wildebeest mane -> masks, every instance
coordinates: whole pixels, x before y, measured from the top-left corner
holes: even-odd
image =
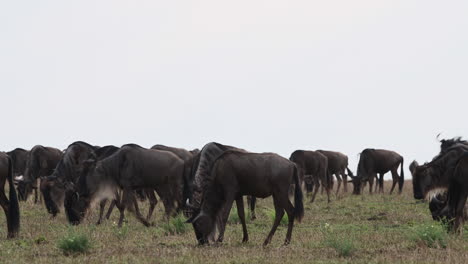
[[[76,167],[79,165],[79,157],[83,152],[79,149],[75,149],[78,148],[85,149],[87,157],[94,155],[95,147],[85,142],[78,141],[69,145],[66,150],[62,158],[57,165],[53,174],[57,176],[61,180],[69,182],[74,182],[78,179],[79,175],[77,175],[78,172]]]
[[[194,188],[193,199],[195,203],[194,206],[199,206],[202,197],[200,195],[205,185],[205,181],[209,181],[210,180],[212,168],[215,162],[219,157],[222,153],[228,150],[246,151],[232,146],[225,145],[215,142],[210,142],[204,146],[200,153],[199,158],[195,161],[198,163],[193,181],[194,181]]]

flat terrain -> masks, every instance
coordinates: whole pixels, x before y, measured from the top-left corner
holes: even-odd
[[[197,246],[193,229],[190,224],[183,224],[176,228],[182,234],[174,234],[163,219],[161,202],[153,215],[154,227],[145,227],[137,221],[133,215],[127,214],[127,222],[121,230],[115,226],[119,213],[115,210],[110,220],[97,227],[94,223],[97,219],[97,213],[93,213],[84,224],[76,227],[69,226],[63,213],[55,219],[51,219],[43,206],[29,201],[21,204],[21,234],[18,239],[6,240],[6,228],[4,214],[0,214],[0,263],[178,263],[337,263],[341,262],[358,263],[432,263],[436,262],[453,263],[468,263],[468,231],[466,227],[463,235],[445,235],[440,226],[431,219],[427,204],[415,202],[412,196],[411,182],[407,181],[402,195],[377,194],[370,196],[367,188],[364,195],[352,196],[349,192],[337,200],[335,196],[328,206],[323,195],[318,195],[317,201],[311,204],[305,199],[305,216],[302,222],[295,225],[291,245],[283,246],[287,226],[281,225],[274,237],[272,244],[263,249],[262,244],[271,227],[273,203],[271,199],[260,200],[257,209],[257,220],[248,222],[250,242],[242,244],[242,229],[240,224],[236,224],[236,215],[232,214],[226,231],[224,243],[201,247]],[[58,242],[72,234],[86,235],[92,245],[87,253],[66,255],[58,248]],[[391,184],[386,182],[386,190]],[[143,210],[146,214],[146,205]]]

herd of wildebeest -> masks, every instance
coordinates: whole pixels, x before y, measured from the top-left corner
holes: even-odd
[[[145,225],[150,226],[151,217],[157,202],[157,193],[164,206],[166,218],[172,217],[180,213],[185,214],[188,223],[192,223],[198,243],[206,244],[212,241],[222,242],[227,221],[234,200],[243,231],[243,242],[249,241],[245,218],[243,196],[247,196],[252,219],[255,219],[255,199],[272,196],[276,215],[272,228],[263,245],[270,242],[285,212],[288,217],[288,226],[285,244],[290,243],[294,220],[301,221],[304,215],[303,188],[309,193],[313,203],[321,186],[329,201],[337,177],[337,198],[342,184],[342,192],[347,192],[348,175],[353,185],[353,194],[359,195],[368,183],[369,192],[383,192],[384,174],[391,172],[393,182],[390,195],[398,183],[398,192],[402,192],[404,181],[404,157],[393,151],[378,149],[365,149],[361,152],[356,175],[348,168],[348,157],[340,152],[320,150],[313,151],[295,150],[288,160],[274,153],[253,153],[243,149],[212,142],[207,144],[200,150],[188,150],[160,145],[156,145],[148,149],[135,144],[128,144],[121,147],[110,146],[98,147],[79,141],[71,144],[64,151],[54,148],[37,145],[29,151],[18,148],[6,153],[0,152],[0,203],[6,215],[8,238],[17,237],[20,227],[20,216],[19,201],[26,201],[34,192],[34,202],[39,204],[43,200],[46,210],[54,217],[63,209],[70,224],[78,225],[95,205],[99,205],[99,224],[103,221],[105,209],[108,204],[107,219],[115,206],[120,211],[118,226],[123,224],[125,208],[134,213],[137,219]],[[412,174],[414,199],[427,200],[433,219],[446,222],[449,230],[457,232],[462,230],[468,190],[468,142],[458,138],[441,140],[440,152],[429,162],[419,165],[415,160],[409,167]],[[137,205],[139,201],[149,201],[149,210],[145,218]],[[5,190],[6,180],[9,184],[8,199]]]

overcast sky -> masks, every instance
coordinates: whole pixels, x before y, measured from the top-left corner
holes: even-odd
[[[10,150],[16,147],[30,148],[37,144],[64,148],[73,141],[83,140],[96,145],[136,143],[149,147],[157,143],[187,148],[200,148],[207,142],[216,141],[258,152],[276,152],[287,157],[296,149],[327,149],[341,151],[349,156],[351,169],[355,169],[360,151],[366,147],[394,149],[405,157],[405,169],[414,158],[420,161],[430,160],[437,152],[436,134],[443,132],[442,137],[468,136],[467,106],[468,86],[468,1],[396,0],[259,1],[255,0],[143,1],[32,1],[0,1],[0,80],[2,116],[0,135],[0,150]]]

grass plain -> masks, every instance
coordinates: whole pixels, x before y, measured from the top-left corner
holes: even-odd
[[[126,213],[126,224],[121,229],[116,226],[118,214],[116,209],[110,219],[98,226],[93,223],[97,220],[97,208],[80,226],[69,226],[63,213],[51,220],[43,205],[33,203],[31,199],[21,205],[21,232],[19,238],[7,240],[4,214],[0,214],[0,263],[269,263],[468,263],[468,239],[467,226],[461,235],[447,234],[440,225],[432,220],[426,203],[418,203],[412,197],[411,181],[406,181],[403,194],[388,195],[390,182],[385,183],[385,194],[368,195],[368,187],[362,196],[353,196],[349,191],[338,199],[334,195],[331,203],[327,205],[325,195],[319,195],[314,203],[309,203],[309,196],[304,199],[305,215],[302,223],[295,223],[291,245],[283,246],[287,225],[280,225],[270,245],[264,248],[262,244],[271,227],[273,206],[271,198],[259,200],[257,208],[257,220],[248,220],[249,243],[242,243],[242,229],[234,209],[230,217],[223,243],[206,246],[197,246],[192,226],[184,223],[182,218],[164,221],[161,202],[153,215],[154,227],[145,227],[137,221],[133,215]],[[81,249],[76,252],[64,251],[64,247],[73,249],[74,244],[84,240],[84,245],[76,245]],[[146,212],[146,202],[141,211]]]

